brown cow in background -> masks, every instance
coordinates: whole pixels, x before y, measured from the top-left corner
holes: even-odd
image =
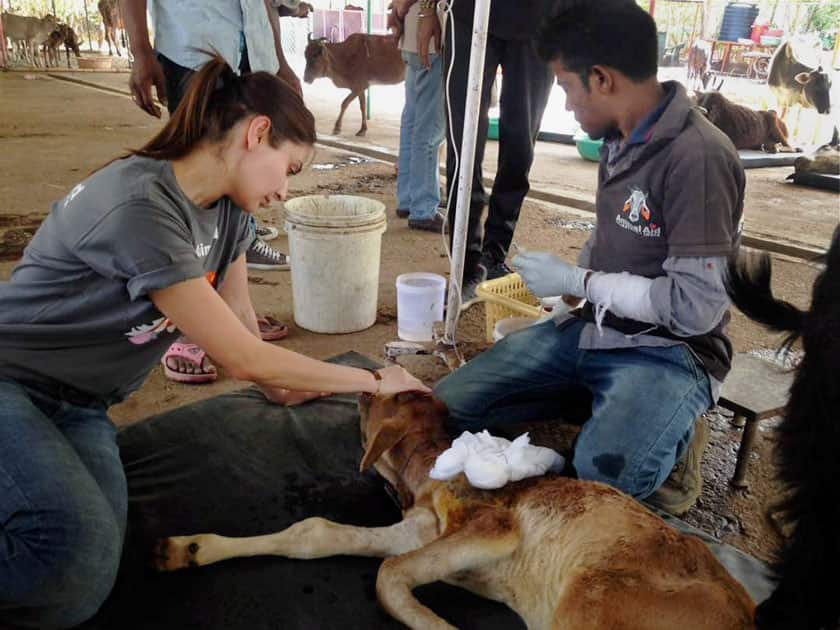
[[[405,65],[393,37],[358,33],[353,33],[342,43],[329,43],[322,39],[314,40],[310,39],[305,51],[306,65],[304,76],[304,81],[311,84],[316,78],[329,77],[337,87],[350,89],[350,95],[345,98],[341,105],[340,113],[334,127],[333,134],[338,135],[341,131],[342,120],[346,109],[354,98],[358,98],[362,117],[362,125],[356,136],[364,136],[367,130],[367,112],[364,92],[371,84],[397,84],[405,80]]]
[[[784,122],[780,119],[775,111],[756,111],[732,102],[717,91],[700,93],[697,97],[697,105],[704,110],[705,115],[711,122],[728,136],[737,149],[760,150],[771,153],[796,151],[788,144],[788,129]]]

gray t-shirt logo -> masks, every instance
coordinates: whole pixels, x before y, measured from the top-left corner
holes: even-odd
[[[622,228],[644,237],[653,238],[659,238],[663,235],[661,226],[654,222],[652,213],[647,203],[647,194],[638,187],[632,186],[630,195],[624,204],[622,210],[616,217],[616,224]]]
[[[129,332],[125,333],[128,341],[135,345],[144,345],[157,339],[160,334],[175,332],[176,326],[166,317],[156,319],[151,323],[134,326]]]

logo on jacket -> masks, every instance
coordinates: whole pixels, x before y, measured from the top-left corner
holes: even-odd
[[[624,204],[621,212],[616,215],[616,224],[621,227],[644,237],[661,237],[662,233],[661,226],[654,222],[652,213],[647,203],[647,194],[637,187],[632,187],[630,195]]]

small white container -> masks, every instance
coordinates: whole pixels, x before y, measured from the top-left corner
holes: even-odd
[[[433,341],[433,323],[443,320],[446,279],[438,274],[420,272],[403,274],[399,275],[396,280],[397,300],[398,337],[403,340],[417,342]]]

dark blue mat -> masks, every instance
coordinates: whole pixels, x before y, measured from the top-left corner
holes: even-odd
[[[264,557],[231,560],[199,569],[159,574],[147,567],[152,542],[159,537],[207,532],[231,536],[248,536],[276,532],[306,517],[320,516],[344,523],[378,527],[399,521],[401,515],[388,498],[379,477],[357,473],[361,454],[356,396],[337,396],[291,409],[268,404],[258,391],[248,389],[185,406],[130,426],[120,433],[121,452],[129,483],[129,531],[117,585],[99,614],[84,626],[87,630],[186,630],[315,630],[394,629],[402,627],[381,609],[375,597],[375,581],[380,559],[340,557],[309,561]],[[417,589],[418,598],[452,624],[465,629],[514,630],[525,626],[509,608],[440,582]],[[714,552],[758,600],[770,591],[765,566],[755,560],[702,534]],[[336,358],[334,362],[365,367],[376,366],[360,355],[352,353]],[[692,531],[686,524],[672,518],[674,526]]]

